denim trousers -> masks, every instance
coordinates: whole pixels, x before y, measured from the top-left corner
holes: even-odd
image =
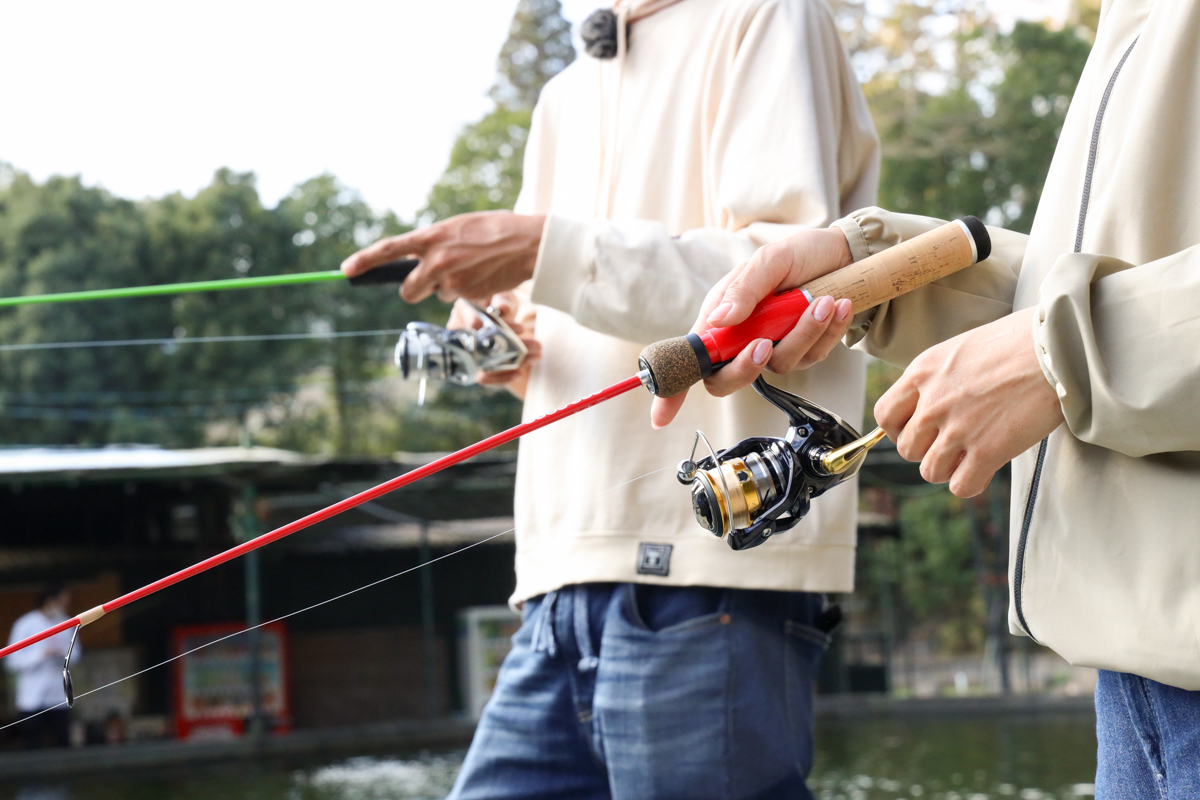
[[[585,584],[565,587],[525,603],[523,624],[515,636],[452,793],[453,800],[562,799],[810,800],[806,779],[812,763],[813,684],[829,635],[820,629],[822,598],[815,594],[626,584]]]
[[[1200,692],[1183,690],[1134,675],[1100,670],[1095,694],[1098,748],[1095,800],[1178,800],[1200,798]]]

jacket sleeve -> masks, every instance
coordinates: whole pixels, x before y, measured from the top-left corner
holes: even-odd
[[[905,367],[924,350],[964,332],[1010,314],[1018,276],[1028,237],[1024,234],[988,226],[992,243],[992,255],[984,261],[862,313],[855,318],[846,342],[890,364]],[[846,236],[854,261],[858,261],[944,224],[945,220],[890,212],[874,207],[859,210],[834,223]]]
[[[574,219],[548,214],[532,287],[532,301],[568,313],[585,327],[633,341],[647,342],[681,334],[690,328],[707,291],[735,266],[749,258],[758,247],[804,229],[827,226],[846,209],[873,202],[878,178],[879,148],[868,111],[827,6],[813,0],[767,0],[745,20],[717,91],[705,151],[704,177],[709,219],[705,227],[675,236],[661,223],[643,220]],[[537,134],[531,134],[530,147],[536,146]]]
[[[1064,254],[1057,259],[1041,286],[1034,326],[1035,349],[1046,377],[1056,389],[1069,428],[1079,440],[1136,457],[1159,453],[1200,450],[1200,426],[1196,421],[1196,399],[1200,394],[1200,312],[1196,298],[1200,296],[1200,245],[1137,267],[1108,256],[1088,254]]]

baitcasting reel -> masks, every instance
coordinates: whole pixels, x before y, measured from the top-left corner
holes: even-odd
[[[468,303],[484,323],[478,330],[448,329],[428,323],[411,322],[401,336],[395,350],[395,361],[404,379],[419,379],[421,383],[420,403],[424,400],[425,381],[447,381],[461,385],[475,384],[477,371],[506,371],[518,368],[527,356],[527,348],[494,307],[483,308],[473,303]]]
[[[784,438],[752,437],[720,452],[714,452],[705,436],[698,430],[691,457],[680,463],[677,478],[682,484],[691,486],[693,511],[700,525],[718,537],[727,537],[731,549],[738,550],[759,546],[773,534],[792,529],[810,509],[811,500],[834,486],[856,475],[869,449],[886,436],[880,428],[862,437],[838,416],[805,399],[774,387],[760,377],[754,384],[755,391],[786,414],[791,424]],[[711,455],[695,462],[695,450],[702,439]]]

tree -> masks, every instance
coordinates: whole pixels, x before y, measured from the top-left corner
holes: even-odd
[[[429,222],[473,211],[512,208],[520,191],[524,152],[534,106],[545,84],[574,60],[575,52],[570,35],[570,24],[562,17],[560,0],[520,0],[506,40],[497,59],[497,78],[488,95],[496,102],[494,109],[478,121],[465,127],[453,146],[447,168],[431,191],[421,218]]]
[[[571,36],[570,24],[562,15],[560,0],[520,0],[510,27],[510,31],[497,59],[497,79],[488,95],[500,106],[511,109],[531,111],[535,105],[541,90],[548,81],[574,61],[576,55]]]
[[[1037,24],[1021,22],[1007,35],[990,28],[974,27],[954,41],[956,70],[942,75],[945,92],[920,91],[911,81],[904,82],[885,74],[876,77],[869,86],[873,111],[885,150],[879,199],[884,208],[945,218],[974,214],[985,218],[988,223],[1028,232],[1070,98],[1091,46],[1073,30],[1054,31]],[[989,76],[998,72],[1002,78],[990,83]]]
[[[497,78],[489,94],[495,102],[494,109],[478,121],[464,128],[453,146],[448,167],[431,191],[425,208],[419,217],[432,222],[466,212],[513,208],[520,191],[525,147],[531,122],[532,110],[544,85],[575,58],[569,23],[562,17],[560,0],[520,0],[507,38],[497,59]],[[444,431],[450,420],[457,420],[461,431],[474,437],[516,424],[520,417],[521,403],[505,391],[444,386],[424,415],[442,420],[435,430]]]

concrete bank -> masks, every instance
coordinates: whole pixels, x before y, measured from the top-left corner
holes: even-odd
[[[301,765],[323,760],[355,756],[463,748],[469,743],[475,724],[461,719],[428,723],[409,722],[304,730],[256,741],[249,738],[223,742],[194,743],[174,741],[134,743],[118,746],[94,746],[74,749],[0,753],[0,783],[26,779],[130,771],[171,770],[229,765],[246,761]],[[969,718],[1043,715],[1092,715],[1091,697],[1026,696],[895,700],[882,696],[842,695],[818,697],[817,714],[821,721],[921,718]]]

